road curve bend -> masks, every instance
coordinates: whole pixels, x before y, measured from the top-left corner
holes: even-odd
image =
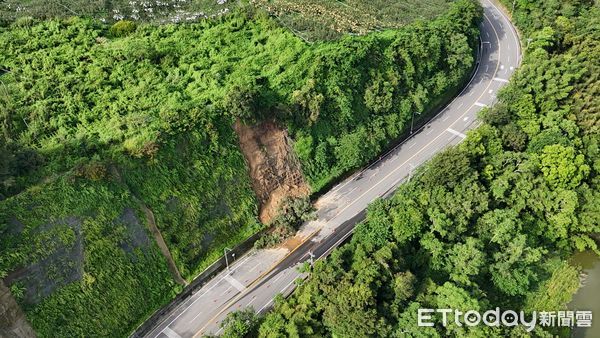
[[[378,161],[336,186],[316,202],[318,219],[305,224],[295,238],[298,244],[291,249],[280,248],[256,251],[238,258],[229,271],[223,271],[165,317],[147,336],[153,338],[184,338],[221,333],[220,323],[230,311],[253,307],[258,313],[269,310],[275,296],[280,293],[287,295],[293,291],[296,279],[306,277],[296,269],[304,262],[325,257],[351,234],[357,219],[361,218],[369,203],[378,198],[391,194],[397,186],[410,177],[413,170],[447,147],[460,143],[466,136],[467,131],[477,126],[476,115],[482,108],[494,104],[498,92],[508,81],[521,59],[520,43],[515,29],[507,17],[493,0],[480,0],[484,10],[484,19],[481,25],[481,54],[475,73],[463,91],[435,117],[404,142],[386,154]]]

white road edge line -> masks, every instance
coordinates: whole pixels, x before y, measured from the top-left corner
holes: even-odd
[[[262,311],[263,310],[270,304],[272,303],[273,299],[274,298],[270,298],[268,302],[257,311],[258,314],[259,312],[259,315]]]
[[[281,292],[284,292],[291,284],[295,282],[296,279],[294,279],[288,283],[285,287],[281,289]]]

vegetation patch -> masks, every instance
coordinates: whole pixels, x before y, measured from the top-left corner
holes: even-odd
[[[450,1],[444,0],[427,1],[409,0],[395,0],[391,1],[381,0],[303,0],[299,1],[287,0],[251,0],[250,3],[258,7],[266,10],[272,15],[283,25],[307,41],[330,40],[339,38],[345,34],[363,35],[371,32],[389,29],[396,29],[416,20],[430,20],[445,12],[448,8]]]
[[[90,184],[85,179],[63,176],[51,182],[25,191],[0,203],[0,276],[7,281],[39,337],[69,336],[89,336],[91,332],[104,336],[125,336],[147,315],[173,297],[177,290],[167,269],[165,260],[154,243],[148,240],[147,228],[128,190],[112,181],[100,184]],[[11,232],[7,225],[16,222],[23,224],[23,228],[18,232]]]

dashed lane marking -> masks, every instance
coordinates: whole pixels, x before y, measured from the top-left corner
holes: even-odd
[[[353,188],[349,191],[348,192],[343,194],[344,195],[349,195],[354,192],[354,191],[358,189],[358,187],[355,187]]]
[[[221,295],[223,295],[229,292],[233,286],[231,284],[226,290],[221,293]]]
[[[248,303],[245,305],[248,306],[256,300],[258,298],[255,296],[253,296],[252,300]]]
[[[253,271],[261,265],[260,261],[259,263],[256,264],[253,268],[248,271],[248,273],[252,272]]]
[[[203,313],[202,311],[195,315],[192,320],[191,319],[190,323],[196,322],[194,321]]]

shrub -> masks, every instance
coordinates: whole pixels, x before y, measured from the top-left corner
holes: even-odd
[[[137,25],[133,22],[128,20],[120,20],[111,26],[110,31],[111,34],[116,37],[123,37],[135,31]]]

